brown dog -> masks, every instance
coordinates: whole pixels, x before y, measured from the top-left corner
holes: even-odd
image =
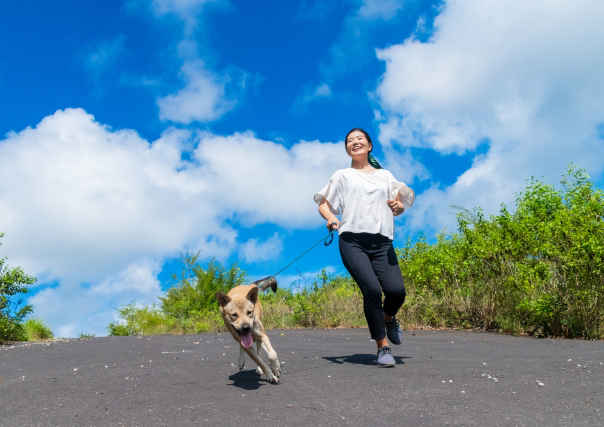
[[[240,285],[233,288],[226,294],[218,292],[216,297],[220,305],[220,310],[226,326],[233,337],[240,345],[239,370],[243,369],[245,365],[245,352],[258,364],[257,371],[260,375],[264,374],[268,381],[275,384],[279,383],[280,373],[280,364],[277,354],[273,348],[261,322],[262,309],[258,296],[259,289],[264,290],[270,287],[276,292],[277,284],[273,276],[256,281],[249,285]],[[261,348],[265,351],[270,363],[270,368],[260,357]],[[255,341],[258,347],[252,346]]]

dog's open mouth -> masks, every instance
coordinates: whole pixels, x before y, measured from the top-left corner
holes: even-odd
[[[251,331],[246,334],[240,334],[240,341],[242,346],[247,349],[248,348],[253,345],[253,338],[252,333]]]

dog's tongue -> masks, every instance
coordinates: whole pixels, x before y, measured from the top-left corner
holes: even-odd
[[[245,348],[247,349],[248,348],[253,344],[253,339],[251,331],[250,333],[241,336],[241,345]]]

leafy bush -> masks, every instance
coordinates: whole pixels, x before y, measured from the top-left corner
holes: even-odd
[[[433,246],[422,240],[400,250],[401,266],[410,294],[410,300],[405,306],[405,311],[413,310],[420,321],[436,326],[474,327],[555,336],[594,338],[603,336],[604,306],[604,196],[602,191],[594,189],[584,171],[571,167],[562,182],[562,191],[531,178],[524,192],[517,197],[515,213],[511,214],[504,206],[498,215],[486,218],[480,210],[462,212],[458,217],[458,233],[451,236],[440,236]]]
[[[119,313],[122,321],[118,323],[111,323],[108,327],[109,335],[143,335],[169,333],[197,333],[222,329],[223,325],[215,295],[219,291],[226,292],[233,287],[243,283],[246,274],[234,265],[227,270],[215,261],[210,262],[205,269],[198,263],[198,256],[186,256],[183,261],[184,267],[177,285],[169,289],[160,300],[160,307],[138,307],[134,305],[130,305],[120,308]]]
[[[584,171],[570,167],[563,180],[561,190],[532,179],[517,197],[514,213],[503,206],[498,214],[488,217],[479,209],[462,211],[458,216],[458,232],[451,235],[439,235],[432,245],[423,238],[397,249],[408,297],[398,317],[408,326],[477,328],[549,336],[600,338],[604,336],[604,194],[593,187]],[[160,307],[142,308],[127,306],[119,310],[123,323],[109,325],[110,334],[189,333],[224,329],[215,298],[216,291],[225,291],[244,282],[245,274],[234,266],[227,270],[213,261],[204,269],[197,263],[197,257],[187,257],[179,283],[162,297]],[[264,325],[268,328],[311,327],[366,327],[361,292],[349,276],[329,276],[324,270],[310,286],[295,290],[279,289],[277,293],[261,295]]]
[[[233,287],[245,282],[245,274],[235,264],[227,270],[214,260],[204,269],[198,262],[198,256],[189,256],[184,259],[184,268],[178,285],[169,289],[164,297],[160,298],[162,312],[172,318],[183,321],[192,318],[198,318],[203,314],[218,312],[218,307],[215,294],[220,291],[225,293]]]
[[[263,318],[263,324],[268,328],[317,327],[358,327],[364,325],[364,318],[362,300],[362,296],[359,289],[353,281],[348,277],[329,275],[323,270],[309,287],[304,287],[295,291],[280,289],[276,294],[268,293],[262,296]]]
[[[108,326],[108,331],[110,336],[127,336],[131,335],[130,330],[127,325],[125,325],[117,323],[110,323]]]
[[[108,331],[110,335],[124,336],[131,335],[145,335],[166,333],[173,332],[173,321],[160,310],[156,307],[138,307],[132,304],[119,308],[119,314],[122,320],[122,323],[111,323],[108,327]]]
[[[27,336],[23,327],[22,323],[15,319],[0,315],[0,343],[7,341],[27,341]]]
[[[79,339],[90,339],[96,337],[96,335],[94,334],[83,332],[81,332],[79,336]]]
[[[53,338],[53,334],[49,327],[44,324],[42,320],[38,319],[28,319],[23,325],[27,341],[35,341]]]
[[[7,268],[5,258],[0,258],[0,342],[5,341],[9,341],[26,340],[27,336],[22,324],[25,317],[33,311],[31,305],[24,305],[21,299],[15,299],[19,294],[23,294],[27,292],[26,286],[35,283],[36,279],[25,274],[21,268]],[[0,233],[1,239],[4,233]]]

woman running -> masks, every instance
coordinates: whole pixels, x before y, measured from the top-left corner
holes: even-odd
[[[405,289],[397,258],[392,244],[394,233],[394,217],[403,213],[414,201],[414,192],[405,184],[398,181],[370,155],[373,145],[370,137],[363,129],[355,128],[346,134],[345,143],[346,151],[352,160],[350,168],[337,170],[323,189],[314,195],[314,200],[319,206],[319,212],[326,221],[328,230],[339,230],[339,248],[343,263],[363,294],[364,312],[371,335],[377,345],[377,364],[381,366],[394,366],[395,361],[386,338],[393,344],[400,345],[402,336],[400,326],[396,316],[405,299]],[[382,305],[382,291],[385,297]],[[340,221],[336,215],[341,215]]]

